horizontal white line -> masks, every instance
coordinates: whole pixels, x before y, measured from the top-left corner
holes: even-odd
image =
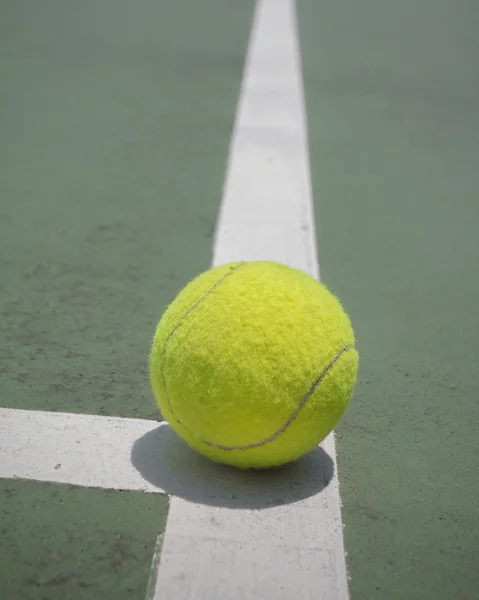
[[[340,598],[341,581],[337,579],[337,558],[342,550],[340,508],[333,502],[338,486],[333,470],[334,439],[330,436],[323,445],[327,452],[319,448],[307,457],[282,470],[267,472],[244,472],[214,464],[190,450],[167,425],[153,421],[75,414],[30,411],[0,408],[0,477],[54,482],[82,486],[173,494],[165,539],[167,551],[162,554],[154,598],[196,598],[195,591],[202,589],[209,598],[247,598],[269,598],[271,590],[277,592],[276,598]],[[184,577],[173,576],[181,569]]]
[[[253,472],[245,472],[213,463],[191,450],[165,423],[136,419],[0,408],[0,477],[25,479],[81,486],[171,494],[174,498],[167,524],[174,530],[175,544],[203,543],[219,548],[224,544],[241,549],[242,553],[265,545],[288,554],[294,549],[328,552],[335,536],[342,530],[339,511],[331,510],[329,490],[334,490],[336,482],[331,456],[334,442],[331,436],[317,450],[294,464],[280,470]],[[195,569],[196,560],[192,560],[189,568]]]
[[[146,473],[154,469],[153,461],[163,462],[161,445],[155,447],[154,442],[166,438],[158,432],[167,426],[154,421],[85,415],[21,410],[0,408],[0,478],[18,478],[71,484],[80,486],[144,491],[149,492],[166,492],[160,485],[147,480],[134,465],[134,459]]]

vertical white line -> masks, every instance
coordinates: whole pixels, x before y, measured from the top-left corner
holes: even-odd
[[[251,37],[230,151],[230,157],[217,230],[213,265],[240,260],[275,260],[304,270],[319,278],[319,267],[317,262],[306,121],[300,54],[297,32],[294,0],[263,0],[258,3]]]
[[[260,510],[246,501],[231,501],[231,487],[219,492],[217,482],[210,481],[215,490],[215,501],[196,502],[178,497],[172,497],[155,593],[156,600],[316,600],[346,600],[348,595],[338,484],[336,473],[327,487],[320,489],[325,467],[318,461],[307,476],[301,476],[301,466],[292,482],[268,480],[267,490],[260,485],[260,479],[248,479],[249,475],[237,475],[259,504],[269,507]],[[319,278],[311,190],[305,108],[294,0],[259,0],[257,4],[230,151],[230,156],[215,242],[213,265],[240,260],[272,260],[288,264]],[[335,463],[335,443],[332,435],[321,445]],[[257,497],[260,493],[278,500],[270,505]],[[211,474],[202,474],[206,498]],[[285,495],[292,492],[300,499],[290,503]],[[312,489],[317,484],[316,493],[308,493]]]
[[[162,546],[163,544],[163,533],[157,536],[153,557],[151,563],[150,572],[145,599],[146,600],[154,600],[157,581],[158,575],[158,570],[160,562]]]

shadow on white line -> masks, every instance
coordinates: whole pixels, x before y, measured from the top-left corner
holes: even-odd
[[[263,509],[295,502],[319,493],[328,485],[334,475],[334,464],[330,456],[320,447],[298,461],[280,468],[262,471],[242,471],[212,462],[191,450],[173,431],[168,425],[164,424],[143,435],[133,445],[131,457],[132,464],[148,482],[170,494],[184,498],[195,503],[241,509]]]

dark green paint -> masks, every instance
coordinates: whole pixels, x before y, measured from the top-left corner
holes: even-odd
[[[338,432],[339,469],[352,600],[440,600],[477,598],[479,587],[478,553],[479,547],[479,480],[477,475],[479,404],[478,232],[479,228],[479,92],[477,76],[479,49],[478,4],[467,0],[423,0],[419,2],[298,0],[320,258],[323,278],[342,298],[356,328],[360,358],[360,374],[356,394]]]
[[[164,530],[168,505],[167,497],[161,495],[79,488],[67,485],[0,479],[0,597],[4,600],[141,600],[145,598],[157,536]]]
[[[105,0],[65,1],[7,0],[0,5],[0,296],[0,406],[148,418],[158,417],[147,374],[147,356],[157,320],[174,295],[190,278],[210,266],[213,229],[216,221],[252,15],[253,2],[166,0]]]

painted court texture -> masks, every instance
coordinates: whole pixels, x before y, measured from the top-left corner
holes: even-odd
[[[0,599],[7,600],[202,598],[248,598],[321,598],[363,600],[478,598],[478,359],[479,87],[477,73],[479,7],[472,0],[296,0],[205,0],[69,1],[0,0]],[[355,328],[360,356],[359,380],[350,407],[332,439],[298,465],[277,473],[238,475],[193,455],[160,420],[148,382],[147,357],[156,322],[176,293],[191,277],[217,263],[258,258],[279,259],[319,276],[342,299]]]

